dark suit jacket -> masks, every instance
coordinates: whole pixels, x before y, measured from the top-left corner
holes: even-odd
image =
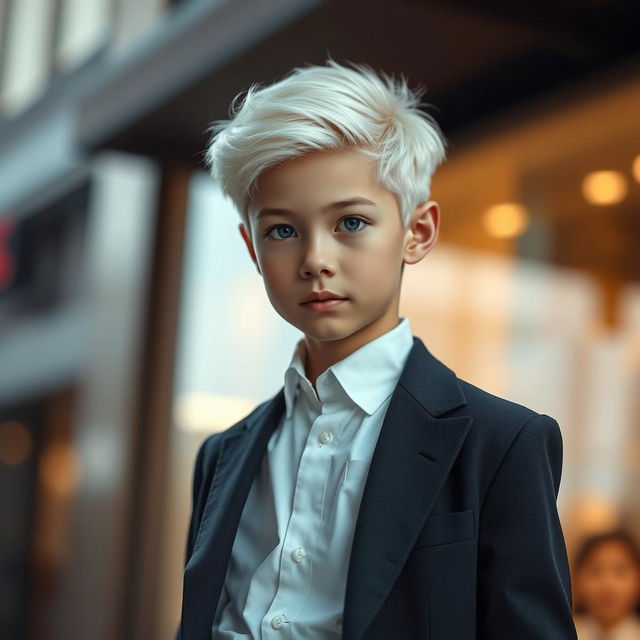
[[[563,443],[558,423],[553,418],[491,394],[463,380],[428,351],[423,342],[414,335],[414,343],[387,410],[371,462],[356,522],[344,601],[343,638],[347,640],[576,640],[568,559],[556,505],[562,469]],[[226,431],[208,436],[197,453],[193,481],[193,502],[186,549],[181,622],[176,637],[182,640],[210,640],[212,623],[243,506],[270,436],[285,411],[283,388]]]

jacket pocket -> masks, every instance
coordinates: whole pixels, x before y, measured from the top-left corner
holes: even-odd
[[[428,518],[425,525],[419,535],[413,550],[441,544],[450,543],[473,538],[475,534],[474,518],[473,509],[461,511],[434,515]]]

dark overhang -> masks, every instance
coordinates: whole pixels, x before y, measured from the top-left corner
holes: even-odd
[[[271,83],[295,66],[323,62],[328,55],[339,61],[363,62],[390,73],[405,73],[412,85],[423,84],[429,88],[423,99],[451,139],[472,126],[578,86],[596,73],[602,82],[636,70],[640,42],[634,27],[640,19],[640,4],[628,0],[540,2],[515,5],[504,0],[475,3],[470,0],[399,0],[395,2],[354,0],[348,2],[333,0],[236,0],[229,2],[180,4],[161,27],[134,51],[115,60],[106,59],[101,81],[81,102],[78,120],[78,140],[85,150],[108,147],[201,164],[207,127],[214,119],[227,118],[230,101],[254,82]]]

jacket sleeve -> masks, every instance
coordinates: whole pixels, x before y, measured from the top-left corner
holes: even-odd
[[[520,428],[490,482],[479,514],[477,593],[477,638],[484,640],[515,638],[519,640],[576,640],[577,636],[573,621],[571,583],[566,548],[556,503],[561,478],[563,450],[562,435],[557,421],[546,414],[536,414]]]
[[[200,447],[197,453],[195,461],[192,480],[191,505],[190,517],[187,535],[184,564],[186,566],[193,552],[197,535],[199,528],[202,510],[199,506],[201,503],[200,494],[203,482],[203,459],[206,441],[210,439],[208,437]]]
[[[213,436],[209,436],[200,446],[196,456],[192,477],[191,498],[191,505],[190,516],[187,535],[184,563],[185,568],[193,552],[202,514],[202,509],[198,506],[202,504],[201,495],[204,475],[203,470],[203,461],[205,446],[206,442]],[[174,636],[174,640],[180,640],[180,623],[179,623]]]

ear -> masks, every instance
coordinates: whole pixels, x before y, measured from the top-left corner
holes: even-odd
[[[251,258],[254,263],[259,274],[261,274],[256,255],[251,239],[249,236],[243,223],[239,223],[239,230],[247,248]]]
[[[404,262],[411,264],[419,262],[431,250],[437,239],[440,222],[440,210],[437,202],[430,200],[419,205],[413,213],[411,217],[411,221],[406,233],[408,239],[405,246],[403,258]]]

